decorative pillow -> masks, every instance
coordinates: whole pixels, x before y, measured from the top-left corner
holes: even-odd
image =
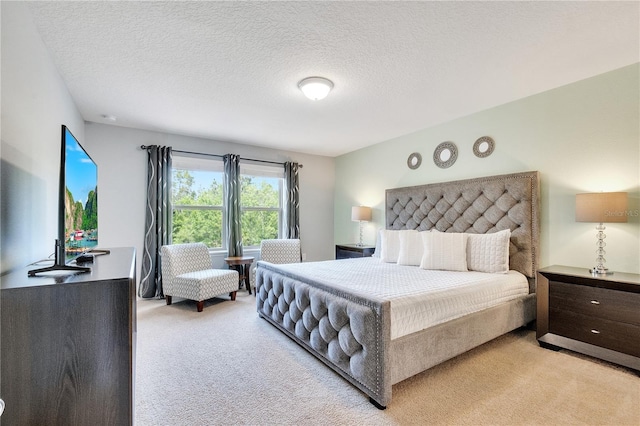
[[[377,233],[376,234],[376,239],[374,252],[372,256],[372,257],[376,258],[380,258],[381,250],[381,235],[384,230],[385,229],[379,229]]]
[[[498,232],[486,234],[468,234],[467,251],[467,265],[469,270],[492,273],[507,273],[509,270],[509,260],[510,230],[506,229]]]
[[[424,252],[421,260],[420,267],[426,269],[458,271],[467,271],[467,256],[466,249],[468,234],[460,233],[424,232],[422,234]]]
[[[400,242],[399,235],[401,231],[395,230],[380,230],[380,237],[381,242],[380,247],[380,259],[382,262],[393,263],[397,263],[399,254],[400,246]]]
[[[416,230],[402,230],[399,235],[399,244],[400,242],[399,254],[397,264],[401,265],[418,266],[420,265],[424,250],[423,245],[422,237],[421,234],[423,233]]]

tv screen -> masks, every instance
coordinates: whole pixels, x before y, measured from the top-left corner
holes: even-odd
[[[61,147],[58,202],[58,233],[55,245],[55,260],[52,266],[28,270],[28,276],[33,277],[41,273],[55,272],[54,273],[88,272],[92,269],[86,266],[72,265],[66,265],[82,254],[96,247],[98,243],[97,167],[95,163],[66,126],[62,125]],[[101,254],[108,254],[109,250],[100,250]]]
[[[62,165],[64,169],[64,211],[59,212],[59,215],[63,214],[64,220],[64,238],[65,264],[81,254],[98,245],[98,213],[97,190],[97,166],[66,126],[62,126],[62,142],[64,149],[64,155]]]

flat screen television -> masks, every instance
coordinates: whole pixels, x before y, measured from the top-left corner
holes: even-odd
[[[97,190],[97,165],[83,148],[75,137],[66,126],[62,124],[61,135],[61,147],[58,204],[58,234],[55,246],[55,260],[53,266],[29,271],[28,275],[33,276],[39,272],[60,271],[69,271],[84,272],[89,271],[90,267],[69,265],[75,259],[96,247],[98,243],[98,213]]]

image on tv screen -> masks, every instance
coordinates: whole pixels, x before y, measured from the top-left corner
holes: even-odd
[[[67,260],[74,258],[92,248],[98,245],[98,216],[97,193],[97,166],[91,158],[85,151],[68,129],[65,129],[65,204],[64,208],[65,226],[65,253]]]

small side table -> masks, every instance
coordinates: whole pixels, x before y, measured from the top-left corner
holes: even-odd
[[[239,273],[239,287],[244,279],[244,281],[249,294],[252,294],[250,282],[250,265],[254,262],[254,257],[246,256],[236,256],[232,257],[228,257],[224,258],[224,260],[230,268],[237,269]]]
[[[612,362],[640,371],[640,290],[640,274],[616,272],[611,275],[594,275],[584,268],[555,265],[537,270],[537,339],[540,346],[555,350],[563,348]]]

